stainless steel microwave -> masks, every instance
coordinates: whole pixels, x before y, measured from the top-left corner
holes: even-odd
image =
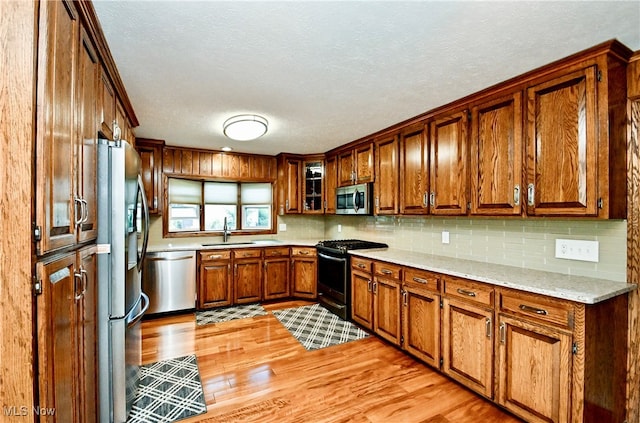
[[[366,183],[336,188],[336,214],[361,215],[372,215],[372,187],[370,183]]]

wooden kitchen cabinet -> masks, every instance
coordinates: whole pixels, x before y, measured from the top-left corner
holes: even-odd
[[[415,215],[427,214],[429,209],[429,204],[428,200],[429,194],[429,159],[428,142],[426,130],[424,123],[420,123],[406,128],[400,133],[400,143],[399,210],[400,214]]]
[[[368,141],[338,154],[338,186],[346,186],[361,183],[370,182],[374,182],[374,142]]]
[[[522,185],[523,164],[522,95],[521,90],[507,95],[494,97],[472,107],[471,112],[470,167],[470,198],[472,215],[515,216],[522,214]]]
[[[428,364],[436,368],[440,368],[441,307],[440,282],[438,275],[430,272],[404,267],[403,272],[402,297],[402,334],[401,345],[404,350]]]
[[[289,297],[290,293],[290,268],[289,247],[269,247],[264,249],[264,258],[263,265],[264,269],[263,284],[264,291],[263,296],[263,300],[270,300]]]
[[[262,249],[258,248],[248,248],[246,249],[237,249],[233,250],[234,282],[233,296],[234,300],[234,304],[239,304],[257,302],[261,301],[262,297]]]
[[[324,210],[325,214],[335,214],[336,210],[336,198],[337,176],[337,156],[330,156],[325,159],[325,190]]]
[[[538,216],[587,216],[603,218],[624,218],[626,214],[626,190],[625,163],[626,159],[625,106],[625,93],[626,85],[625,66],[619,57],[606,54],[590,60],[583,61],[531,83],[526,90],[527,214]]]
[[[443,276],[444,290],[442,320],[442,371],[450,377],[478,393],[488,398],[493,398],[494,328],[494,290],[491,286],[449,276]]]
[[[468,152],[468,113],[467,109],[461,111],[437,116],[429,124],[430,148],[430,192],[429,197],[430,213],[436,215],[465,215],[467,211],[467,200],[468,178],[467,170]]]
[[[307,214],[321,214],[325,211],[323,202],[324,198],[324,172],[323,159],[320,157],[307,157],[303,164],[304,175],[302,178],[302,183],[304,191],[302,200],[303,202],[302,213]]]
[[[390,263],[376,261],[373,264],[373,327],[376,334],[390,342],[396,345],[400,345],[401,341],[401,283],[400,279],[401,267]]]
[[[375,163],[374,172],[376,176],[376,180],[374,184],[374,213],[377,215],[393,215],[398,213],[399,207],[399,171],[398,148],[398,138],[397,134],[392,134],[375,140]]]
[[[38,386],[41,405],[50,409],[55,409],[56,421],[75,422],[94,422],[98,420],[97,411],[98,398],[97,387],[97,329],[96,310],[97,306],[96,263],[96,248],[94,246],[44,261],[37,264],[37,275],[39,287],[36,292],[37,319],[36,324],[38,348],[38,371],[37,380],[41,381]]]
[[[351,257],[351,319],[355,322],[369,330],[373,330],[373,290],[372,261],[361,257]]]
[[[317,250],[313,247],[291,247],[291,286],[292,284],[291,294],[293,297],[315,299],[317,296]]]
[[[231,260],[231,250],[211,250],[209,251],[201,251],[198,256],[198,284],[197,309],[203,309],[232,305],[234,298],[233,299]]]
[[[278,156],[278,214],[298,214],[302,212],[302,199],[301,195],[302,191],[302,171],[303,161],[301,157],[283,154]]]
[[[161,214],[163,189],[162,186],[162,152],[165,142],[160,140],[141,138],[136,139],[136,149],[141,159],[141,174],[149,209],[149,214]]]
[[[112,84],[106,71],[102,68],[99,86],[99,111],[98,115],[99,123],[98,127],[103,137],[109,140],[113,140],[113,126],[116,121],[116,113],[115,109],[116,99],[115,92]]]

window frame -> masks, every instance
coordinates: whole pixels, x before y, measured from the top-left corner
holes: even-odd
[[[204,230],[205,220],[205,204],[204,189],[206,182],[212,182],[233,183],[237,185],[236,220],[236,224],[239,228],[229,231],[233,235],[263,235],[276,234],[277,221],[276,204],[276,186],[274,181],[255,180],[235,180],[196,178],[185,177],[180,175],[164,174],[165,195],[163,197],[163,204],[165,212],[162,217],[163,223],[163,238],[170,238],[193,237],[201,237],[222,236],[222,230]],[[168,217],[170,206],[168,193],[169,179],[180,179],[199,182],[201,186],[200,223],[200,231],[189,231],[169,232],[169,219]],[[241,202],[241,185],[251,183],[271,184],[271,228],[255,230],[247,229],[242,229],[243,217],[243,205]],[[244,206],[255,206],[252,204],[248,204]]]

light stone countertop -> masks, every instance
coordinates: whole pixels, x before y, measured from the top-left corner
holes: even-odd
[[[354,255],[444,274],[470,279],[495,285],[587,304],[594,304],[631,291],[637,288],[637,284],[628,284],[624,282],[533,270],[501,265],[446,257],[389,248],[391,249],[354,250],[349,252]]]
[[[320,241],[316,239],[293,239],[295,240],[275,239],[237,240],[237,237],[235,243],[233,239],[226,243],[218,242],[211,244],[205,241],[201,243],[183,243],[179,240],[175,241],[166,238],[167,243],[156,243],[148,246],[147,253],[170,251],[188,251],[211,250],[233,248],[247,248],[281,246],[309,246],[313,247]]]

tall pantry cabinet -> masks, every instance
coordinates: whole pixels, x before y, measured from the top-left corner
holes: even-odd
[[[56,422],[96,422],[99,401],[97,389],[97,265],[95,240],[97,236],[97,142],[102,120],[102,78],[119,81],[101,34],[94,31],[99,28],[91,3],[60,0],[39,3],[37,53],[36,102],[35,220],[32,235],[35,243],[34,274],[36,359],[35,374],[38,406],[56,410]],[[112,99],[121,103],[125,94],[114,89]],[[105,76],[103,69],[112,69]]]

